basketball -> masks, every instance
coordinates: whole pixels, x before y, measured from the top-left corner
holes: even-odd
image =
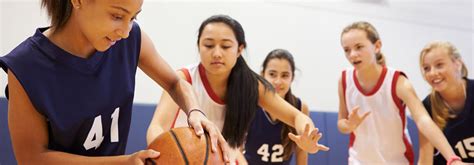
[[[211,143],[209,135],[207,133],[200,138],[198,137],[193,129],[188,127],[181,127],[175,128],[163,133],[154,140],[148,147],[148,149],[152,149],[160,152],[161,153],[159,157],[155,159],[148,159],[146,164],[162,164],[185,165],[211,165],[218,164],[220,165],[225,164],[220,147],[217,147],[217,152],[212,152],[211,147]]]

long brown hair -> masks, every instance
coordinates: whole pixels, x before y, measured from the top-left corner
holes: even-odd
[[[377,31],[374,26],[367,22],[363,21],[358,21],[360,22],[355,22],[349,25],[344,28],[341,34],[341,36],[346,33],[350,31],[355,29],[364,31],[365,33],[366,31],[367,38],[372,42],[370,43],[374,44],[381,39]],[[385,58],[382,52],[381,51],[377,53],[376,52],[376,57],[377,63],[383,66],[387,65],[386,64]]]
[[[461,56],[459,52],[455,46],[449,42],[443,41],[434,41],[429,43],[424,47],[420,53],[419,60],[420,67],[422,73],[424,73],[423,69],[423,61],[426,54],[437,48],[441,48],[447,50],[449,56],[453,61],[458,60],[462,65],[461,74],[462,78],[467,78],[468,72],[467,68],[465,64],[462,60]],[[450,116],[449,111],[449,107],[445,103],[439,92],[432,89],[429,97],[431,104],[431,114],[434,122],[443,130],[446,125],[447,121]]]
[[[41,2],[41,6],[45,8],[46,8],[48,15],[51,20],[51,28],[55,31],[60,30],[66,24],[70,17],[72,12],[73,6],[70,0],[42,0]]]
[[[291,67],[292,76],[292,80],[294,79],[295,71],[295,64],[294,59],[292,55],[289,51],[282,49],[276,49],[269,52],[269,53],[262,64],[262,73],[264,73],[267,67],[268,62],[273,59],[282,59],[287,60]],[[293,152],[295,145],[293,141],[289,139],[288,134],[288,133],[292,132],[290,133],[296,134],[296,129],[282,122],[283,126],[281,132],[281,139],[284,150],[283,156],[284,160],[288,160],[291,156]],[[284,98],[287,102],[297,108],[301,108],[299,107],[298,106],[298,101],[296,97],[292,94],[291,87],[290,87]]]
[[[230,146],[234,148],[241,146],[244,142],[246,134],[255,115],[255,113],[258,109],[258,102],[259,92],[258,88],[259,82],[265,87],[265,91],[275,92],[273,88],[263,77],[252,71],[245,61],[242,55],[240,55],[228,78],[227,91],[225,96],[226,112],[222,134]],[[223,23],[233,30],[235,36],[239,46],[243,46],[245,48],[247,44],[245,38],[244,30],[238,21],[226,15],[213,15],[202,22],[198,34],[197,46],[199,44],[202,32],[207,25],[213,23]]]

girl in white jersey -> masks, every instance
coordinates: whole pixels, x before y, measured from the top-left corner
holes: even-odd
[[[438,148],[446,159],[456,159],[458,158],[450,147],[446,139],[441,132],[430,118],[406,77],[402,72],[386,66],[381,50],[381,42],[377,31],[372,25],[366,22],[355,22],[343,29],[341,36],[341,42],[346,57],[354,67],[343,71],[341,79],[339,81],[339,100],[340,100],[338,120],[338,127],[341,133],[350,134],[349,153],[349,164],[414,164],[414,158],[413,152],[406,129],[406,118],[405,109],[407,105],[410,110],[411,114],[421,133],[427,136],[429,141],[437,148]],[[452,164],[462,163],[458,160]]]
[[[243,145],[246,133],[253,118],[255,113],[260,106],[277,119],[293,127],[295,127],[299,135],[289,134],[289,137],[303,150],[307,152],[314,153],[320,150],[329,150],[326,146],[317,143],[321,136],[311,119],[306,115],[302,113],[276,94],[271,85],[247,66],[241,54],[246,46],[244,31],[240,23],[228,16],[222,15],[216,15],[209,18],[202,23],[199,29],[197,44],[201,60],[199,64],[189,67],[178,72],[182,78],[186,78],[192,85],[198,94],[198,98],[203,111],[211,121],[217,124],[221,129],[224,137],[232,148],[238,148]],[[149,143],[165,130],[178,126],[175,121],[179,111],[175,102],[171,100],[168,94],[164,93],[157,107],[146,136]]]

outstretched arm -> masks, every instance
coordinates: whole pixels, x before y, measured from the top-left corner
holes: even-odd
[[[273,92],[266,91],[262,83],[259,82],[259,105],[273,116],[279,120],[293,127],[297,130],[298,137],[291,133],[289,135],[290,139],[294,141],[302,149],[310,153],[315,153],[321,150],[326,151],[330,149],[323,145],[317,143],[323,134],[318,133],[318,129],[314,125],[313,121],[309,117],[298,110],[279,96]]]
[[[304,151],[299,147],[295,149],[296,161],[296,165],[307,165],[308,163],[308,156],[307,152]],[[309,116],[309,111],[308,107],[306,103],[302,102],[302,107],[301,112],[308,116]]]
[[[396,93],[399,98],[407,105],[416,124],[420,131],[429,141],[435,147],[439,150],[446,160],[448,160],[456,156],[454,152],[448,142],[446,138],[441,131],[432,120],[420,100],[417,96],[412,86],[409,82],[404,76],[400,76],[397,81],[396,88]],[[461,162],[460,160],[455,162]]]
[[[162,58],[155,49],[151,40],[146,33],[142,31],[141,34],[142,34],[141,51],[139,59],[139,65],[140,69],[152,79],[160,85],[171,97],[183,111],[187,112],[192,109],[198,109],[200,108],[197,101],[195,93],[190,84],[183,79],[179,78],[175,72]]]
[[[433,147],[425,136],[419,131],[418,133],[419,135],[419,156],[418,165],[429,165],[433,164],[433,159],[434,149]]]
[[[185,80],[179,77],[161,57],[155,49],[151,40],[144,31],[141,31],[142,36],[141,49],[139,60],[139,66],[146,74],[163,88],[180,108],[188,114],[188,119],[189,123],[194,129],[199,137],[204,134],[203,128],[208,131],[211,139],[212,147],[212,151],[216,151],[216,148],[219,142],[221,148],[224,153],[224,159],[228,161],[228,147],[217,126],[206,118],[204,114],[197,111],[191,111],[195,109],[200,109],[195,92],[189,83]]]
[[[165,91],[164,90],[159,101],[156,108],[150,124],[147,131],[147,137],[146,135],[148,145],[152,143],[159,135],[171,129],[175,117],[179,111],[179,107],[173,100],[169,94]]]

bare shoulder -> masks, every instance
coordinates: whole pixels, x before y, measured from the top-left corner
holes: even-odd
[[[412,85],[408,79],[403,75],[400,75],[396,82],[396,94],[399,98],[405,102],[410,101],[411,101],[417,97],[416,93]]]
[[[186,79],[186,74],[183,72],[186,72],[182,70],[184,69],[180,69],[176,71],[176,73],[178,76],[179,77],[183,79]]]

